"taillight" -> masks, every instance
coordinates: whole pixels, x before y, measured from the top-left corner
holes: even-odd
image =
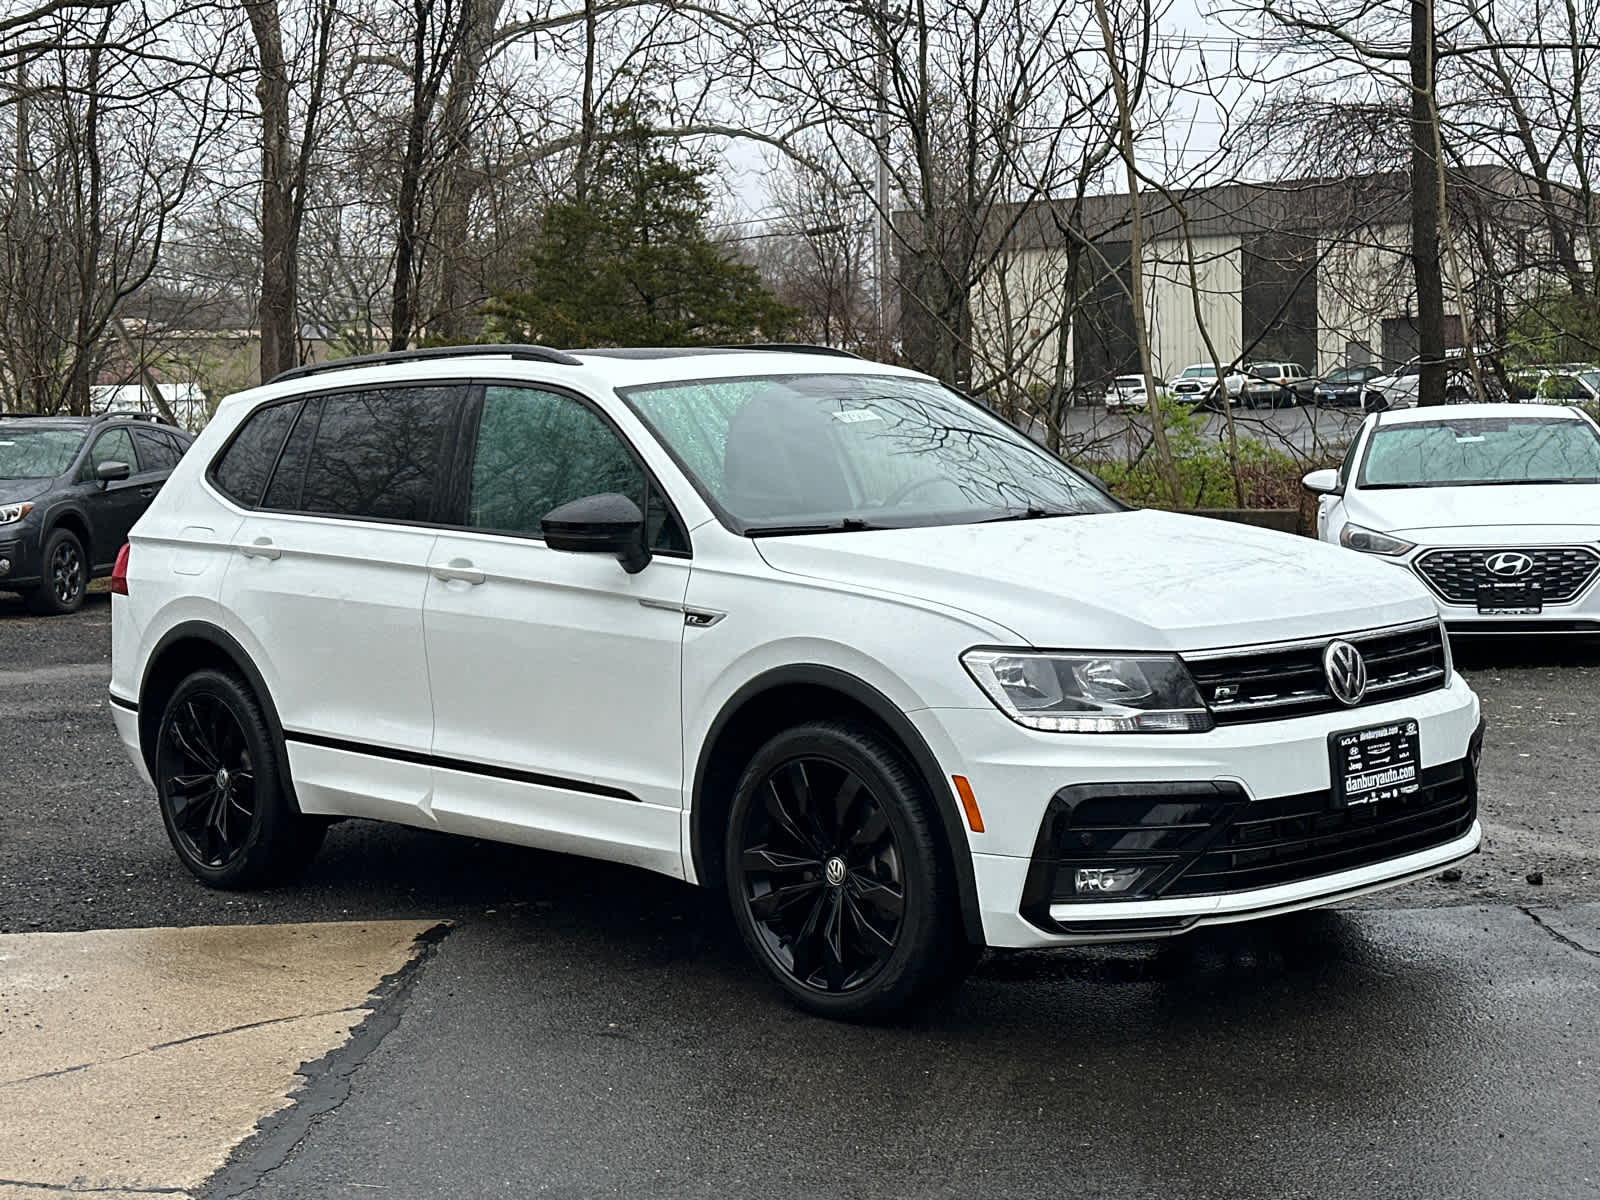
[[[110,581],[110,590],[113,594],[128,595],[128,586],[127,573],[129,560],[130,546],[127,542],[123,544],[116,557]]]

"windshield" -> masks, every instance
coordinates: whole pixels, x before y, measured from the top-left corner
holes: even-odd
[[[2,428],[0,432],[0,478],[50,478],[62,474],[71,463],[84,437],[82,429],[28,429]]]
[[[1324,382],[1333,384],[1361,382],[1372,373],[1370,368],[1360,367],[1343,367],[1329,372],[1324,378]]]
[[[1180,378],[1200,378],[1207,377],[1214,378],[1216,374],[1216,368],[1212,366],[1202,366],[1198,365],[1187,367]]]
[[[729,517],[740,532],[750,535],[961,523],[1009,517],[1035,517],[1115,511],[1121,507],[1057,459],[969,401],[930,381],[870,375],[823,374],[703,380],[620,389],[624,398],[654,430],[710,502]]]
[[[1377,427],[1372,435],[1359,483],[1363,487],[1456,486],[1523,483],[1600,483],[1600,436],[1586,421],[1532,418],[1460,418]]]

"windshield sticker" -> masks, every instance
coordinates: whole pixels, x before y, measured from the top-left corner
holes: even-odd
[[[869,409],[847,409],[829,414],[835,419],[847,423],[854,423],[866,421],[881,421],[883,417]]]

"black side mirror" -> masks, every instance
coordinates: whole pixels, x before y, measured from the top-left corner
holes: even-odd
[[[645,524],[643,514],[632,499],[617,493],[603,493],[578,499],[557,507],[542,518],[541,529],[545,542],[551,549],[583,553],[613,553],[628,574],[638,573],[651,561],[651,554],[645,542]]]
[[[112,481],[119,481],[127,479],[132,471],[128,463],[117,461],[106,461],[98,465],[95,472],[97,480],[103,485]]]

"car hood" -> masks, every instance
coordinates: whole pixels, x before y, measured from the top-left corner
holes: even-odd
[[[47,478],[0,478],[0,504],[17,503],[34,499],[49,490],[52,481]]]
[[[1410,540],[1429,543],[1461,544],[1523,540],[1540,543],[1595,539],[1600,533],[1600,484],[1526,485],[1357,490],[1346,495],[1346,513],[1350,521]]]
[[[1217,520],[1145,510],[1039,520],[757,539],[766,563],[780,571],[934,601],[1000,624],[1035,646],[1145,650],[1190,650],[1328,635],[1427,618],[1437,611],[1418,581],[1368,557],[1300,537]]]

